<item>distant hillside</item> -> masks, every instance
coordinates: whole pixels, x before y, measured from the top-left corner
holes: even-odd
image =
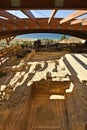
[[[84,43],[85,41],[85,40],[75,37],[71,37],[67,39],[60,40],[59,43]]]

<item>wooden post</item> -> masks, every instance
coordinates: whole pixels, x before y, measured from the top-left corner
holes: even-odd
[[[10,45],[10,41],[14,39],[16,36],[9,36],[11,37],[6,37],[6,41],[8,46]]]

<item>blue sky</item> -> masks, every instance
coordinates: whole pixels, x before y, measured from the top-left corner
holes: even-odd
[[[44,18],[45,17],[50,17],[50,15],[52,11],[53,10],[31,10],[31,12],[32,12],[34,16],[39,18],[40,17]],[[69,15],[74,12],[76,11],[74,10],[58,10],[55,16],[55,17],[59,17],[63,18]],[[29,18],[21,12],[22,11],[14,10],[9,10],[11,11],[6,10],[9,12],[21,18]]]
[[[52,10],[31,10],[31,11],[35,17],[39,18],[42,17],[42,18],[47,17],[49,18],[51,14]],[[54,17],[60,18],[64,18],[71,14],[75,12],[77,10],[58,10],[55,16]],[[27,16],[20,11],[18,10],[10,10],[8,11],[7,9],[7,12],[11,13],[19,17],[20,18],[29,18]],[[82,18],[87,17],[87,14],[84,15],[79,17],[80,18]]]

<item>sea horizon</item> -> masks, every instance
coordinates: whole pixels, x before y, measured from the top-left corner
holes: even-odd
[[[37,39],[47,39],[56,40],[60,40],[62,35],[64,34],[54,34],[50,33],[52,34],[48,33],[35,33],[33,34],[26,34],[17,36],[16,38],[24,38]],[[67,38],[71,36],[66,35],[66,39]]]

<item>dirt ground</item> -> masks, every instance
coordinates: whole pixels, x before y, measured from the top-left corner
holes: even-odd
[[[36,52],[32,58],[31,57],[30,61],[41,61],[54,60],[59,59],[66,54],[70,54],[69,53],[68,51],[61,51],[57,52]]]
[[[57,72],[57,67],[56,67],[58,64],[56,61],[66,54],[68,54],[71,52],[67,51],[61,51],[57,52],[37,52],[27,53],[24,58],[11,57],[11,59],[1,67],[9,66],[10,67],[17,65],[23,60],[25,64],[25,66],[21,71],[19,76],[16,82],[14,82],[15,86],[17,83],[21,83],[22,79],[25,81],[14,90],[16,91],[12,91],[12,92],[9,99],[5,101],[3,99],[3,102],[0,107],[0,130],[69,130],[68,122],[68,118],[66,110],[67,110],[66,105],[66,99],[62,100],[51,100],[50,97],[52,95],[61,95],[65,96],[65,90],[69,88],[70,84],[70,82],[69,81],[61,82],[62,81],[54,82],[50,80],[52,79],[44,80],[42,78],[42,80],[34,82],[32,85],[28,86],[28,82],[32,79],[37,71],[38,70],[43,71],[40,64],[36,64],[34,72],[30,71],[32,72],[28,73],[31,67],[29,66],[28,65],[26,69],[26,64],[30,62],[40,61],[44,61],[45,65],[44,69],[46,69],[47,62],[48,60],[52,60],[55,61],[56,64],[55,69],[52,71]],[[4,77],[0,78],[0,85],[3,84],[8,85],[10,81],[16,74],[16,72],[10,72]],[[20,75],[23,73],[21,72],[25,73],[20,77]],[[24,79],[26,75],[27,78],[24,80]],[[14,86],[9,86],[12,87]]]

